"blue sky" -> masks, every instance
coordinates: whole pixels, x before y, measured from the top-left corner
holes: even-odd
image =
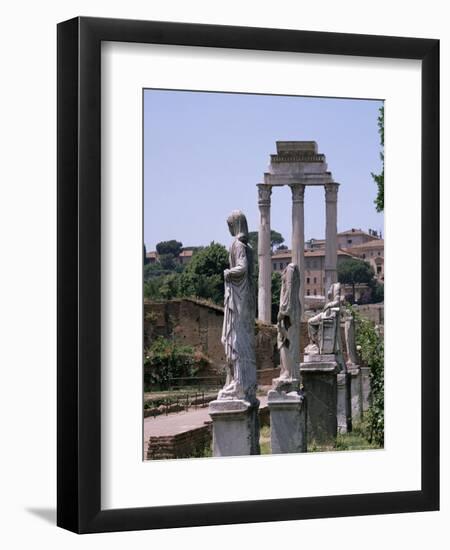
[[[231,239],[225,219],[233,209],[242,209],[247,217],[250,231],[258,229],[259,218],[256,183],[261,183],[269,162],[269,155],[276,152],[276,140],[312,140],[318,143],[319,152],[326,155],[328,166],[336,182],[340,183],[338,203],[338,231],[355,228],[384,230],[384,215],[376,213],[373,201],[376,195],[376,187],[370,173],[378,173],[381,168],[377,115],[382,101],[222,93],[144,90],[144,241],[148,250],[154,250],[157,241],[177,239],[185,245],[208,245],[212,240],[228,245]],[[305,193],[305,238],[323,238],[325,233],[325,205],[323,188],[307,187]],[[272,193],[271,226],[284,236],[287,246],[291,244],[291,193],[289,188],[275,188]]]

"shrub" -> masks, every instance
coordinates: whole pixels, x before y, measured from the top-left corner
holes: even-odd
[[[362,318],[358,312],[353,311],[355,318],[356,340],[358,346],[360,346],[360,354],[363,362],[370,368],[371,390],[371,402],[367,416],[367,422],[364,423],[367,431],[366,436],[369,442],[374,442],[380,446],[384,445],[384,343],[383,339],[376,330],[372,322],[366,319]]]
[[[195,351],[192,347],[179,344],[160,336],[152,344],[145,352],[144,361],[144,365],[146,373],[145,380],[146,384],[155,385],[165,388],[169,387],[171,381],[175,378],[194,377],[207,360],[203,355]]]

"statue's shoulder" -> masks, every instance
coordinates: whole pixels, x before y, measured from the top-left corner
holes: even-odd
[[[235,238],[231,246],[232,251],[240,251],[245,250],[248,248],[246,244],[237,238]]]

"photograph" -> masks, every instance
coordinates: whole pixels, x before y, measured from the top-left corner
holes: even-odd
[[[320,97],[144,88],[142,92],[143,270],[143,461],[191,459],[296,453],[379,451],[384,448],[384,292],[385,272],[384,237],[384,99]]]

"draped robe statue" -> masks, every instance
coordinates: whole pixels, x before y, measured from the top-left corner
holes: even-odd
[[[251,403],[256,400],[256,385],[255,334],[255,294],[252,276],[253,266],[252,249],[248,242],[248,228],[245,215],[240,210],[236,210],[231,213],[227,221],[231,235],[234,237],[229,253],[230,268],[224,271],[225,286],[224,309],[224,318],[222,336],[222,342],[224,346],[228,369],[227,380],[224,387],[218,394],[218,400],[233,399],[243,399]]]
[[[278,333],[277,340],[280,353],[280,377],[273,381],[277,387],[290,382],[296,381],[300,355],[299,347],[301,310],[300,299],[300,276],[297,264],[290,263],[285,269],[282,274],[282,282],[281,287],[279,312],[277,318],[277,325]]]

